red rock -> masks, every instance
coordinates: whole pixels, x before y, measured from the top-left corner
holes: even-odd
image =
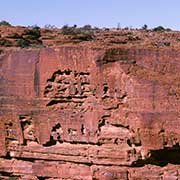
[[[77,46],[64,46],[57,48],[46,48],[39,50],[7,50],[0,60],[0,94],[1,108],[0,113],[0,167],[1,177],[13,176],[22,179],[77,179],[90,180],[94,179],[107,180],[113,179],[128,180],[146,179],[157,180],[179,179],[180,137],[179,127],[180,117],[180,70],[180,51],[176,49],[160,49],[118,48],[112,49]]]

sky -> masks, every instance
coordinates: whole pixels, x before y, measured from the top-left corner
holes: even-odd
[[[75,24],[81,26],[89,24],[93,26],[100,27],[117,27],[119,23],[121,28],[125,27],[140,28],[145,24],[150,28],[156,27],[160,25],[164,27],[169,28],[176,30],[180,30],[180,0],[0,0],[0,21],[4,20],[9,22],[13,25],[19,25],[28,26],[37,25],[42,27],[48,24],[53,25],[57,27],[61,27],[66,24],[70,26]]]

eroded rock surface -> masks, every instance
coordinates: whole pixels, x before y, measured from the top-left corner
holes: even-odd
[[[179,145],[180,139],[180,133],[179,129],[180,119],[180,51],[176,49],[132,48],[97,48],[83,47],[78,46],[64,46],[57,48],[46,48],[39,50],[7,50],[0,58],[0,158],[0,178],[5,179],[11,178],[24,179],[45,179],[52,180],[56,179],[93,180],[135,180],[139,179],[146,180],[176,180],[180,178],[180,149]]]

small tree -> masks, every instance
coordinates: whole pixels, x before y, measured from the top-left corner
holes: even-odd
[[[142,27],[143,30],[147,30],[148,28],[148,27],[145,23]]]

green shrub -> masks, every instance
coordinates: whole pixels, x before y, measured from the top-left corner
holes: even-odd
[[[153,31],[158,32],[167,31],[171,31],[171,29],[169,28],[165,28],[162,26],[157,26],[159,27],[155,27],[153,30]]]
[[[28,40],[21,38],[22,39],[18,39],[17,42],[18,46],[22,48],[26,48],[29,47],[30,43]]]
[[[62,34],[65,35],[75,35],[79,33],[79,30],[75,28],[77,27],[75,26],[69,27],[68,25],[64,25],[62,28]]]
[[[73,39],[79,40],[82,41],[89,41],[94,39],[94,37],[93,33],[89,32],[79,32],[81,33],[74,34],[72,38]]]
[[[40,28],[38,27],[32,27],[34,28],[28,29],[23,33],[23,39],[24,37],[25,36],[26,36],[25,39],[32,40],[38,40],[41,36]]]
[[[12,25],[8,22],[3,20],[3,21],[0,22],[0,26],[4,25],[5,26],[10,26]]]
[[[13,34],[8,35],[8,38],[17,39],[17,38],[21,38],[21,36],[20,35],[16,33],[11,33]]]
[[[72,37],[72,39],[76,40],[85,41],[89,41],[94,39],[95,38],[93,30],[90,25],[85,25],[85,26],[81,28],[77,28],[77,26],[75,25],[71,27],[70,27],[67,25],[66,25],[62,27],[62,34],[65,35],[71,35]]]
[[[32,37],[32,39],[37,39],[41,37],[40,29],[36,27],[32,29],[31,29],[26,32],[26,35],[28,35]]]
[[[34,45],[41,45],[42,43],[43,42],[39,39],[41,36],[41,32],[39,27],[34,27],[30,29],[26,29],[22,36],[22,38],[18,40],[18,42],[21,48],[22,47],[27,47],[31,45],[31,46]]]
[[[4,38],[1,38],[0,41],[0,46],[4,46],[7,47],[12,46],[12,42]]]
[[[91,33],[82,33],[80,37],[79,36],[79,40],[85,41],[89,41],[94,39],[94,35]]]
[[[166,28],[166,31],[171,31],[171,29],[170,28]]]
[[[160,26],[156,27],[152,30],[156,32],[161,31],[165,31],[166,30],[163,26]]]
[[[92,30],[92,26],[88,24],[89,25],[85,25],[81,28],[86,31]]]
[[[36,45],[31,45],[32,48],[44,48],[46,47],[42,44],[34,44]]]
[[[8,178],[10,179],[8,180],[17,180],[18,178],[14,176],[12,176]]]

